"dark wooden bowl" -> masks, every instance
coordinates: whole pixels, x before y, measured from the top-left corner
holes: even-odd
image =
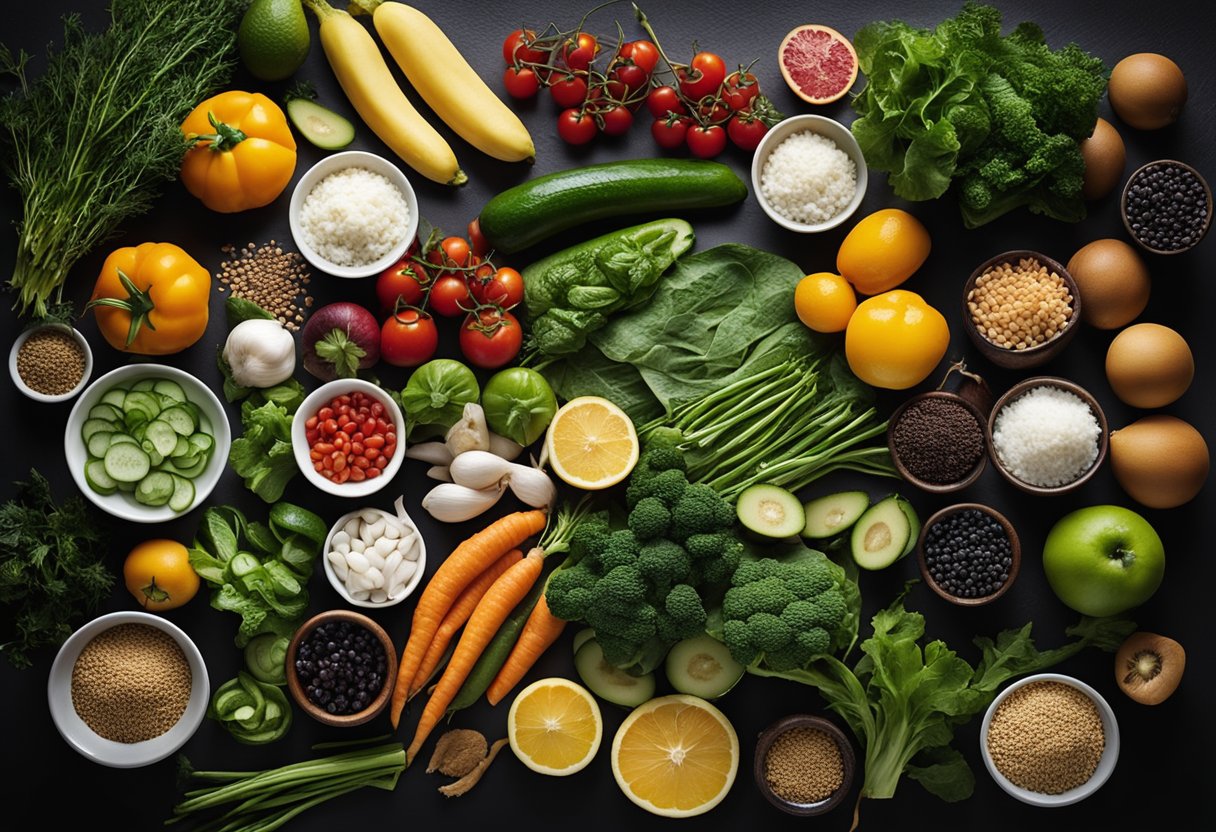
[[[365,724],[379,715],[387,706],[397,676],[397,657],[395,648],[391,639],[382,627],[370,618],[352,610],[336,609],[320,613],[305,621],[296,632],[290,642],[286,658],[287,686],[294,701],[305,713],[323,724],[339,727],[351,727]],[[372,632],[384,647],[387,660],[385,682],[380,692],[367,708],[362,711],[345,715],[333,715],[309,700],[297,675],[295,665],[298,648],[302,642],[319,624],[343,620],[351,622]]]
[[[756,743],[753,768],[754,779],[759,790],[772,805],[791,815],[806,817],[824,814],[837,806],[850,791],[855,776],[856,764],[855,752],[848,738],[841,729],[828,719],[808,714],[798,714],[785,717],[770,725],[760,733]],[[823,731],[835,740],[842,759],[842,783],[829,797],[812,804],[799,804],[784,800],[773,792],[765,775],[765,763],[768,752],[776,738],[787,730],[800,727],[811,728]]]
[[[987,464],[988,455],[986,447],[987,440],[986,417],[972,402],[953,392],[939,391],[929,391],[911,397],[896,408],[888,421],[887,438],[889,451],[896,470],[903,479],[928,493],[943,494],[954,492],[970,486],[979,478]],[[976,420],[985,448],[973,469],[966,477],[955,483],[939,484],[927,482],[918,478],[908,470],[899,457],[895,447],[894,438],[895,429],[904,412],[913,404],[919,401],[934,398],[948,400],[966,408]]]
[[[1148,252],[1161,255],[1171,255],[1183,253],[1195,247],[1206,235],[1211,225],[1214,206],[1212,192],[1207,180],[1193,167],[1180,161],[1171,159],[1162,159],[1149,162],[1133,171],[1126,181],[1120,198],[1120,214],[1126,231],[1136,245]],[[1133,233],[1127,211],[1127,203],[1131,184],[1145,168],[1157,164],[1178,166],[1192,173],[1202,185],[1207,203],[1207,212],[1203,227],[1187,248],[1172,250],[1162,250],[1151,247],[1144,243]]]
[[[1000,367],[1017,370],[1040,366],[1058,355],[1071,340],[1080,327],[1081,313],[1081,297],[1076,282],[1063,265],[1057,261],[1039,252],[1028,250],[1013,250],[995,256],[981,264],[971,273],[964,286],[962,297],[963,325],[972,342],[985,358]],[[1051,339],[1039,345],[1023,350],[1012,350],[996,345],[980,332],[973,320],[968,305],[968,299],[979,277],[993,267],[1006,263],[1014,263],[1025,258],[1033,258],[1062,278],[1072,297],[1072,313],[1061,330]]]
[[[917,556],[919,568],[924,581],[937,595],[954,604],[966,607],[980,606],[991,602],[1002,596],[1012,585],[1016,579],[1020,570],[1021,554],[1020,540],[1012,524],[1003,514],[989,506],[977,503],[960,503],[943,508],[932,515],[922,526],[917,543]],[[1002,526],[1011,544],[1011,564],[1008,578],[997,591],[987,596],[972,598],[959,597],[946,591],[933,579],[927,567],[924,548],[928,530],[936,523],[956,513],[970,509],[978,510],[996,519]]]
[[[986,436],[990,458],[994,466],[1006,480],[1022,491],[1031,494],[1049,496],[1064,494],[1073,491],[1090,479],[1103,463],[1107,455],[1109,438],[1108,422],[1099,403],[1086,389],[1066,379],[1048,376],[1038,376],[1023,380],[1009,389],[994,405],[987,421]],[[1054,386],[1077,395],[1089,406],[1099,425],[1098,454],[1090,468],[1074,481],[1058,487],[1044,487],[1025,482],[1008,471],[1001,461],[993,442],[993,431],[996,419],[1001,409],[1007,404],[1032,389],[1041,386]]]

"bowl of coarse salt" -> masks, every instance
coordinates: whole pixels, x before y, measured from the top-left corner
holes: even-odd
[[[343,278],[360,278],[376,275],[401,259],[416,236],[419,223],[419,210],[416,194],[402,170],[384,157],[362,151],[347,151],[327,156],[307,170],[295,185],[289,205],[289,224],[292,236],[302,255],[316,268],[328,274]]]
[[[798,233],[818,233],[838,226],[855,212],[864,198],[868,180],[866,163],[859,146],[848,127],[832,119],[816,115],[799,115],[785,119],[767,131],[753,155],[751,174],[753,190],[762,209],[778,225]]]
[[[353,607],[382,608],[397,604],[409,597],[420,583],[426,564],[426,550],[424,538],[404,508],[402,496],[394,502],[395,513],[371,507],[353,511],[339,518],[325,540],[323,560],[325,573],[336,592]]]

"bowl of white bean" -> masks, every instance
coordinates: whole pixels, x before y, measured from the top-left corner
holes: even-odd
[[[403,500],[399,496],[392,512],[370,507],[353,511],[341,517],[331,529],[324,546],[323,557],[324,570],[335,591],[350,605],[367,608],[381,608],[395,605],[411,595],[420,582],[425,568],[426,551],[424,539],[403,506]]]

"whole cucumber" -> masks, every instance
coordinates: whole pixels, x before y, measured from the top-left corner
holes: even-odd
[[[511,188],[492,198],[482,209],[479,220],[482,233],[496,251],[507,253],[520,251],[568,228],[608,217],[654,213],[673,213],[679,210],[725,206],[741,201],[748,195],[747,186],[728,166],[713,161],[688,159],[643,159],[599,164],[545,175]]]

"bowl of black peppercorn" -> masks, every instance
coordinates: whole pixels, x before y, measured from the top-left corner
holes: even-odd
[[[361,725],[377,717],[387,706],[397,672],[397,658],[392,640],[380,625],[365,615],[349,610],[338,609],[320,613],[303,623],[291,640],[286,659],[288,689],[298,706],[313,718],[327,725],[345,727]]]
[[[924,523],[918,540],[917,553],[919,566],[922,576],[931,589],[943,599],[960,606],[977,606],[992,602],[1005,593],[1014,582],[1019,572],[1021,556],[1020,543],[1014,527],[1004,515],[989,506],[976,503],[959,503],[939,510]]]
[[[1182,253],[1197,245],[1205,236],[1211,224],[1213,204],[1210,186],[1197,169],[1179,161],[1166,159],[1151,162],[1134,171],[1125,184],[1121,201],[1121,212],[1125,228],[1138,245],[1150,253],[1166,255]]]

